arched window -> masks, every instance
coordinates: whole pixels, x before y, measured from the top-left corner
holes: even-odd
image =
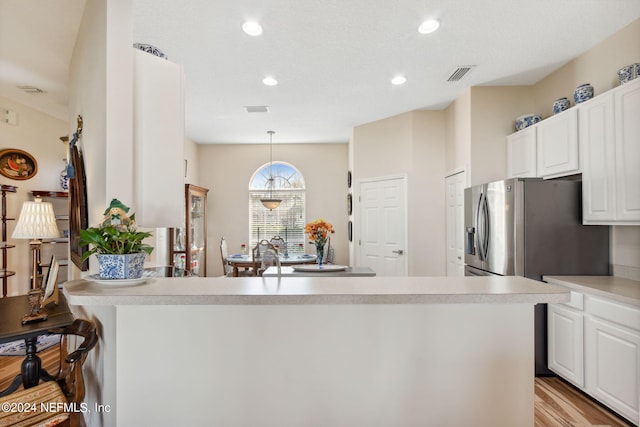
[[[268,163],[257,170],[252,177],[249,184],[249,213],[250,247],[255,246],[259,240],[265,239],[269,240],[275,236],[279,236],[287,241],[286,248],[290,254],[299,253],[304,253],[305,238],[304,234],[305,218],[305,184],[303,176],[295,167],[287,163],[273,161],[272,166]],[[269,178],[273,173],[273,197],[283,200],[276,209],[270,210],[262,205],[260,199],[269,196]],[[280,252],[284,252],[285,248],[280,248]]]

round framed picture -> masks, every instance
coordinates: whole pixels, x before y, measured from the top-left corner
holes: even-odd
[[[348,171],[347,180],[348,188],[351,188],[352,184],[352,175],[351,171]]]
[[[350,192],[347,196],[347,201],[348,215],[351,215],[352,213],[352,196]]]
[[[0,152],[0,174],[8,178],[16,180],[26,180],[31,178],[37,174],[37,163],[34,157],[27,152],[17,149],[6,149],[1,151]]]

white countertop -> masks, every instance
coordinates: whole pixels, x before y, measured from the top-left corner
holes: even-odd
[[[640,306],[640,281],[633,280],[612,276],[543,276],[543,280],[553,284],[564,286],[571,289],[605,297],[624,303]]]
[[[64,293],[70,305],[208,305],[212,304],[229,305],[346,304],[444,304],[557,303],[569,301],[570,294],[566,288],[517,276],[484,276],[477,277],[279,277],[202,278],[198,277],[178,278],[151,278],[145,283],[137,286],[119,287],[98,284],[87,280],[68,281],[64,285]]]

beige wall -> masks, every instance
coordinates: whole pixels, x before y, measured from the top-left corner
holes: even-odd
[[[445,113],[441,111],[414,111],[356,127],[353,132],[354,230],[354,242],[358,241],[358,182],[362,179],[402,174],[407,174],[408,238],[407,246],[408,274],[412,276],[430,276],[445,275],[445,206],[444,185],[445,163]],[[351,263],[355,264],[359,247],[355,246]]]
[[[19,149],[27,152],[35,158],[38,168],[35,176],[27,180],[13,180],[2,176],[1,183],[18,187],[17,193],[7,193],[7,217],[18,219],[23,201],[33,200],[31,190],[62,191],[59,182],[60,173],[64,167],[64,158],[66,158],[66,147],[59,138],[67,134],[67,123],[19,103],[0,97],[0,108],[14,111],[17,115],[17,125],[10,125],[1,120],[0,125],[0,150],[9,149]],[[8,296],[27,294],[30,286],[31,250],[27,240],[11,239],[11,235],[15,227],[16,221],[8,221],[7,226],[8,241],[17,246],[7,251],[7,268],[16,272],[16,275],[8,278]],[[65,199],[61,200],[45,200],[55,203],[53,208],[67,211]],[[60,259],[66,258],[66,252],[55,249],[55,256]],[[44,247],[42,253],[44,257],[51,253],[52,247]],[[61,231],[69,225],[64,222],[58,222]],[[60,272],[63,276],[68,271],[64,268]]]
[[[585,83],[593,84],[596,96],[618,85],[616,72],[625,65],[640,62],[640,18],[605,40],[536,84],[534,88],[536,106],[536,110],[546,117],[552,114],[552,104],[557,98],[568,97],[573,104],[573,90],[579,85]],[[629,276],[640,280],[640,226],[612,226],[612,240],[611,261],[614,266],[614,275],[620,275]]]
[[[446,146],[445,150],[446,156],[445,161],[447,173],[460,170],[466,170],[468,177],[470,176],[471,138],[471,89],[467,89],[456,98],[445,111],[446,129]]]
[[[208,202],[207,238],[208,242],[207,276],[219,276],[223,274],[219,245],[221,237],[226,237],[231,252],[239,252],[241,243],[248,243],[248,190],[249,182],[255,171],[269,162],[269,146],[265,144],[215,145],[198,145],[198,160],[199,176],[197,182],[189,182],[209,189]],[[336,231],[331,237],[331,243],[335,251],[335,264],[349,264],[346,198],[347,194],[348,144],[273,144],[273,160],[288,162],[297,168],[305,178],[306,192],[306,222],[322,217],[333,225]]]
[[[570,99],[573,106],[573,92],[578,85],[590,82],[594,87],[595,96],[619,85],[616,72],[621,68],[632,63],[640,62],[640,18],[629,25],[543,79],[534,86],[536,112],[540,113],[545,117],[552,115],[552,105],[555,100],[562,97],[566,97]]]
[[[469,161],[470,169],[469,180],[470,186],[503,179],[507,176],[506,141],[505,136],[514,132],[514,118],[522,115],[531,112],[531,89],[527,87],[515,86],[506,86],[502,87],[475,87],[471,89],[470,116],[470,123],[471,143],[470,150],[471,156]]]

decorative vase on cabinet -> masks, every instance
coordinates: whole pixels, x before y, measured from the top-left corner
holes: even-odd
[[[177,269],[181,269],[189,271],[191,275],[206,277],[206,254],[207,250],[206,229],[206,210],[208,189],[191,184],[185,184],[185,219],[183,227],[175,228],[171,229],[170,236],[170,261],[172,266]]]

